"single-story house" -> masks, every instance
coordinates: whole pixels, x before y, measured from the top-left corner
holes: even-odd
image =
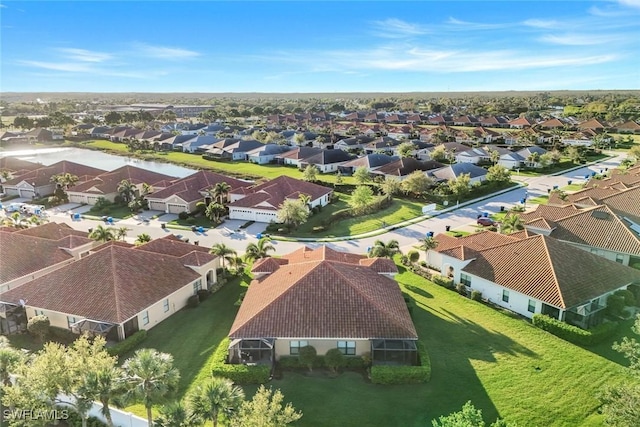
[[[48,166],[44,166],[8,180],[3,185],[4,190],[7,195],[15,195],[28,198],[49,196],[55,192],[56,184],[50,180],[55,175],[69,173],[78,177],[80,183],[92,179],[101,174],[106,172],[103,170],[63,160]]]
[[[374,364],[392,364],[417,365],[417,334],[398,285],[392,278],[398,268],[389,260],[339,252],[322,245],[316,250],[304,247],[279,259],[269,258],[259,260],[252,268],[256,278],[250,285],[229,333],[230,342],[228,359],[229,363],[272,363],[284,356],[297,356],[302,347],[313,346],[319,355],[324,355],[328,350],[336,348],[348,357],[370,353]]]
[[[588,327],[601,322],[608,295],[618,290],[640,282],[640,271],[628,267],[578,248],[571,244],[543,235],[528,236],[524,233],[518,233],[522,238],[502,235],[491,232],[483,232],[461,238],[455,238],[441,234],[435,237],[439,243],[437,249],[428,252],[428,263],[441,270],[443,274],[452,278],[455,283],[462,283],[470,290],[481,291],[483,299],[529,318],[539,312],[557,319],[583,327]]]
[[[342,150],[328,149],[322,149],[322,151],[310,157],[306,158],[299,162],[299,168],[304,169],[309,165],[315,165],[320,171],[322,173],[336,172],[339,166],[355,158],[356,157]]]
[[[6,180],[1,174],[0,177],[0,182],[3,182],[13,177],[17,177],[31,171],[42,168],[44,166],[41,164],[35,163],[19,159],[15,157],[9,156],[4,157],[0,157],[0,172],[6,171],[9,175]]]
[[[486,149],[481,147],[471,148],[461,152],[457,153],[455,157],[458,163],[466,163],[477,164],[483,162],[487,162],[491,160],[490,152]]]
[[[61,268],[0,294],[0,303],[7,307],[23,307],[27,319],[37,315],[44,315],[48,317],[52,326],[69,329],[75,332],[88,331],[105,336],[110,340],[123,340],[142,328],[148,330],[187,305],[188,298],[216,282],[216,269],[219,265],[217,257],[208,253],[208,249],[164,238],[137,247],[121,242],[110,242],[96,248],[81,258]]]
[[[539,167],[541,166],[540,162],[531,162],[530,159],[534,153],[540,156],[547,153],[547,150],[541,147],[537,146],[530,146],[515,152],[525,160],[522,164],[528,167]]]
[[[405,141],[403,141],[386,136],[377,138],[364,146],[364,151],[366,154],[370,154],[382,151],[384,151],[392,155],[397,155],[397,147]]]
[[[640,124],[634,121],[627,121],[627,122],[618,125],[614,128],[620,133],[640,133]]]
[[[206,151],[205,156],[213,158],[222,158],[234,160],[246,160],[248,152],[266,145],[261,142],[256,140],[238,140],[232,143],[230,139],[225,139],[213,144],[212,148]]]
[[[247,160],[252,163],[262,164],[266,164],[270,163],[274,160],[276,156],[290,151],[293,147],[286,145],[270,144],[266,144],[261,147],[256,148],[247,152]]]
[[[63,135],[44,128],[37,128],[25,133],[23,136],[27,138],[31,143],[44,143],[48,142],[61,141],[65,139]]]
[[[230,219],[252,220],[258,222],[276,222],[277,212],[281,204],[287,199],[298,199],[303,194],[309,196],[309,206],[312,208],[316,206],[325,206],[329,203],[333,190],[330,188],[282,175],[274,179],[250,188],[239,188],[230,193],[231,202],[228,206]]]
[[[303,146],[294,148],[284,153],[278,154],[274,157],[278,162],[278,163],[300,167],[300,162],[306,159],[314,156],[322,152],[321,148]]]
[[[126,180],[136,185],[138,191],[141,191],[143,184],[151,185],[155,191],[164,188],[168,182],[175,180],[177,178],[148,170],[127,165],[106,173],[97,176],[93,179],[77,184],[66,191],[68,195],[70,203],[85,203],[90,205],[94,205],[100,197],[112,202],[119,193],[118,188],[121,181]]]
[[[439,181],[445,181],[457,179],[461,174],[470,174],[470,184],[477,182],[481,183],[486,180],[487,170],[483,168],[470,163],[457,163],[430,171],[429,174]]]
[[[203,135],[199,135],[193,136],[189,134],[190,138],[184,141],[173,144],[174,148],[181,148],[183,152],[187,152],[192,153],[196,152],[200,147],[213,144],[220,139],[213,136]]]
[[[431,160],[427,161],[421,161],[409,157],[405,158],[401,158],[395,161],[391,162],[372,171],[372,174],[387,177],[394,177],[403,180],[413,172],[416,171],[422,171],[426,172],[442,168],[444,164]]]
[[[339,172],[344,175],[352,175],[358,167],[365,167],[370,172],[392,162],[399,160],[399,158],[395,156],[390,156],[386,154],[381,154],[373,153],[375,154],[370,154],[354,159],[343,164],[338,167]]]
[[[212,189],[217,183],[225,182],[230,186],[232,191],[250,187],[253,183],[239,180],[216,173],[207,171],[198,171],[196,173],[175,181],[165,188],[151,194],[146,197],[150,210],[162,211],[166,213],[171,213],[192,212],[196,210],[196,206],[198,202],[205,201],[209,197],[208,190]]]
[[[533,120],[526,117],[519,117],[517,118],[509,121],[508,124],[510,128],[520,129],[529,128],[536,124],[537,123]]]
[[[351,137],[339,140],[334,145],[334,149],[340,149],[346,151],[363,149],[365,145],[366,145],[374,140],[374,138],[366,135],[359,135],[357,136]]]

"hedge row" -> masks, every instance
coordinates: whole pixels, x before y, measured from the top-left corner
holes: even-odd
[[[139,330],[131,336],[120,342],[111,347],[106,348],[108,353],[113,356],[118,356],[122,354],[126,353],[130,351],[137,346],[146,339],[147,335],[147,330]]]
[[[284,370],[304,368],[308,368],[306,365],[302,364],[297,356],[281,356],[278,362],[279,367]],[[344,369],[351,370],[359,370],[365,368],[365,363],[363,358],[359,356],[345,356],[346,365]],[[322,368],[327,367],[323,356],[319,355],[314,359],[313,368]]]
[[[535,326],[553,334],[567,341],[580,345],[593,345],[598,343],[613,335],[617,330],[620,325],[616,322],[611,322],[603,323],[591,329],[587,330],[574,326],[542,314],[535,314],[532,319]]]
[[[382,384],[386,385],[393,384],[405,384],[424,383],[429,381],[431,376],[431,371],[430,358],[423,343],[419,341],[417,343],[420,366],[399,366],[377,365],[372,366],[371,371],[371,382],[375,384]]]
[[[449,289],[454,289],[453,279],[450,278],[442,275],[433,275],[431,280],[436,284],[440,286],[442,286]]]
[[[259,384],[267,382],[270,378],[270,367],[265,365],[259,365],[251,366],[240,364],[227,364],[228,348],[230,342],[229,338],[225,338],[221,342],[214,353],[210,368],[213,376],[227,378],[238,384]]]

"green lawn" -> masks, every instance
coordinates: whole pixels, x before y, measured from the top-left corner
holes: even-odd
[[[236,176],[242,176],[253,179],[266,178],[272,179],[282,175],[289,176],[300,179],[302,178],[302,172],[296,168],[291,166],[275,165],[259,165],[243,161],[219,161],[203,159],[200,154],[193,154],[173,151],[167,152],[144,151],[144,152],[131,153],[125,143],[124,144],[101,140],[91,141],[81,144],[82,146],[91,147],[103,150],[114,151],[114,154],[123,154],[134,155],[145,159],[178,164],[199,169],[207,169]],[[318,174],[319,180],[328,183],[334,183],[337,175],[333,174]],[[344,184],[350,184],[354,183],[353,178],[349,176],[343,176],[342,179]]]
[[[582,184],[570,184],[559,189],[566,192],[573,192],[581,190],[584,188]]]
[[[549,200],[549,196],[545,195],[541,196],[540,196],[528,199],[527,202],[529,204],[547,204]]]
[[[120,219],[130,218],[133,214],[130,209],[126,206],[116,205],[112,205],[104,209],[104,211],[98,210],[94,207],[85,213],[89,215],[99,217],[106,216],[115,218]]]
[[[458,410],[468,399],[483,411],[486,419],[491,421],[499,416],[523,426],[602,426],[602,418],[597,413],[596,393],[602,387],[622,380],[624,373],[620,365],[607,359],[623,362],[618,354],[610,350],[611,341],[588,350],[570,344],[532,326],[527,321],[500,312],[435,285],[402,268],[396,278],[405,292],[415,299],[414,323],[429,352],[433,370],[431,382],[421,385],[385,386],[369,384],[359,373],[345,373],[334,379],[318,373],[311,376],[286,371],[282,379],[273,381],[268,385],[281,389],[287,400],[305,414],[298,426],[336,425],[345,426],[426,426],[433,418]],[[209,359],[217,345],[229,330],[237,309],[233,304],[245,284],[236,279],[195,309],[181,311],[151,330],[143,345],[173,354],[181,375],[178,397],[182,397],[187,390],[208,377]],[[139,415],[145,411],[139,404],[128,408]],[[244,390],[249,397],[257,387],[248,385]],[[631,323],[627,322],[619,335],[628,334]]]
[[[581,166],[572,162],[567,158],[563,158],[560,162],[549,167],[539,170],[521,170],[512,174],[516,178],[519,176],[525,176],[534,177],[552,174],[576,167]],[[608,156],[604,154],[598,154],[600,155],[586,156],[586,162],[591,162],[603,159]]]

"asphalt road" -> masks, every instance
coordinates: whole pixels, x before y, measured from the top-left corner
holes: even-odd
[[[338,242],[326,243],[329,247],[356,253],[364,253],[377,240],[387,241],[393,239],[397,240],[404,251],[413,246],[430,231],[436,234],[445,231],[445,227],[449,226],[453,229],[474,228],[477,215],[484,212],[497,213],[502,205],[507,209],[519,203],[523,197],[528,196],[529,198],[547,194],[555,185],[562,187],[567,185],[569,179],[578,184],[585,181],[585,175],[617,167],[626,155],[615,153],[616,157],[605,160],[595,165],[588,166],[556,176],[530,177],[521,177],[514,173],[513,179],[527,184],[526,188],[521,188],[486,199],[480,202],[457,209],[448,213],[377,236]],[[203,234],[185,230],[162,229],[159,221],[155,220],[144,222],[133,218],[114,223],[115,227],[126,226],[130,231],[125,239],[130,242],[134,241],[138,234],[147,233],[153,239],[163,237],[170,233],[188,238],[190,242],[198,241],[201,246],[211,247],[213,244],[223,242],[242,254],[249,243],[258,241],[255,234],[265,226],[258,224],[252,226],[245,232],[229,233],[228,229],[212,229]],[[67,213],[50,212],[49,220],[66,223],[77,229],[85,231],[103,222],[85,219],[74,222]],[[284,254],[297,249],[304,244],[315,248],[320,243],[310,242],[311,243],[273,241],[277,254]],[[235,225],[226,223],[232,230]]]

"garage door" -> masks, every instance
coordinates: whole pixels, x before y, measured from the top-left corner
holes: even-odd
[[[19,189],[19,196],[25,198],[32,198],[34,195],[34,190],[23,189]]]
[[[102,197],[103,196],[87,196],[87,203],[90,205],[94,205],[97,203],[98,199]]]
[[[255,219],[256,222],[263,222],[268,223],[276,220],[276,213],[274,212],[256,212]]]
[[[165,211],[166,207],[166,204],[163,202],[153,201],[149,201],[149,208],[150,210]]]
[[[182,204],[167,204],[168,209],[168,213],[178,214],[187,210],[186,206]]]
[[[231,208],[230,210],[230,214],[229,215],[230,219],[249,220],[254,220],[254,213],[246,209],[235,209]]]
[[[84,203],[85,201],[85,199],[83,195],[74,194],[70,194],[69,197],[69,202],[72,203]]]

